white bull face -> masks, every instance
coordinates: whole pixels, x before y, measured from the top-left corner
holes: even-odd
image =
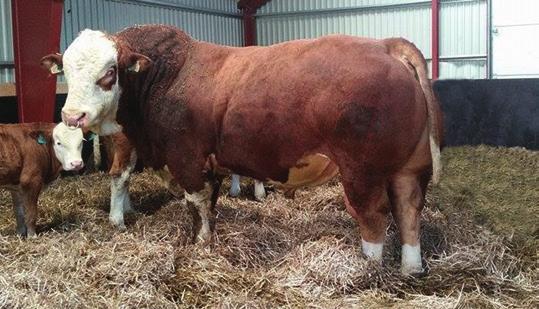
[[[121,93],[121,88],[119,84],[119,75],[126,70],[138,72],[147,67],[150,61],[147,57],[132,52],[126,48],[119,48],[113,38],[100,31],[87,30],[81,32],[68,48],[63,56],[56,54],[45,56],[42,60],[42,65],[52,73],[56,74],[63,71],[68,85],[68,93],[66,102],[62,110],[62,119],[67,125],[86,128],[102,135],[107,135],[119,132],[121,128],[116,121],[116,114]]]
[[[53,146],[56,158],[61,162],[63,170],[69,171],[82,169],[84,165],[82,159],[83,133],[80,128],[68,127],[63,123],[59,123],[53,130]]]

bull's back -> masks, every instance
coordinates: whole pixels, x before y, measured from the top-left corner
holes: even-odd
[[[267,47],[259,47],[237,50],[221,72],[227,72],[228,79],[217,78],[234,89],[223,117],[222,131],[223,157],[239,157],[233,146],[243,150],[242,161],[252,166],[293,166],[304,154],[328,151],[328,145],[335,145],[359,149],[369,138],[378,139],[378,143],[391,147],[394,139],[403,140],[418,139],[423,122],[424,106],[416,104],[417,97],[421,97],[419,85],[404,65],[389,55],[382,41],[344,36],[331,36],[320,39],[294,41]],[[411,139],[402,128],[412,126]],[[418,120],[418,124],[410,123],[410,119]],[[369,137],[373,130],[377,130],[373,136]]]

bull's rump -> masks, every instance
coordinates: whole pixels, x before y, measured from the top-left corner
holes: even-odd
[[[289,171],[301,158],[313,153],[323,153],[331,158],[361,156],[366,163],[375,166],[382,161],[388,172],[403,164],[414,149],[425,127],[426,113],[424,98],[419,84],[409,70],[398,60],[390,56],[383,41],[345,36],[330,36],[319,39],[294,41],[266,47],[233,49],[216,78],[215,102],[227,108],[214,115],[220,129],[216,152],[218,161],[225,166],[241,173],[259,178],[286,181]]]

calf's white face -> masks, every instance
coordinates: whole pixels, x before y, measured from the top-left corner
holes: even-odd
[[[42,66],[49,70],[53,75],[63,71],[68,85],[68,93],[65,105],[62,110],[62,119],[67,125],[80,127],[89,129],[101,135],[108,135],[118,132],[122,129],[116,121],[116,114],[121,91],[119,84],[119,71],[126,70],[137,72],[143,67],[147,67],[150,61],[147,57],[134,53],[124,47],[122,56],[115,41],[103,32],[86,29],[82,31],[67,49],[64,55],[54,54],[43,57],[41,61]]]
[[[59,123],[53,130],[53,146],[56,158],[61,162],[63,170],[69,171],[82,169],[84,165],[82,159],[83,133],[80,128],[68,127],[63,123]]]

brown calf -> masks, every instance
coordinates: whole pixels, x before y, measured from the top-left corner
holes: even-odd
[[[0,125],[0,188],[6,188],[11,192],[17,224],[17,233],[22,236],[34,236],[36,232],[37,204],[38,198],[43,186],[57,178],[61,170],[79,170],[84,166],[80,154],[83,138],[82,130],[78,129],[67,128],[64,124],[35,123],[21,124]]]

